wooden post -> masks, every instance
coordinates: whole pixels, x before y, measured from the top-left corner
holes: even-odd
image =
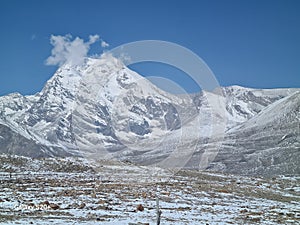
[[[157,194],[156,199],[156,207],[157,221],[157,225],[160,225],[160,220],[162,212],[161,211],[159,205],[159,198]]]

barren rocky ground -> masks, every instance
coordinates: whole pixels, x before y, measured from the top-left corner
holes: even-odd
[[[0,224],[152,224],[156,224],[156,200],[158,196],[161,212],[161,224],[280,224],[300,224],[300,177],[286,177],[280,176],[268,179],[257,177],[247,177],[209,172],[186,171],[182,170],[176,174],[156,168],[143,167],[121,162],[102,161],[92,166],[88,165],[83,161],[72,159],[46,159],[34,160],[23,157],[10,157],[1,155],[0,176]]]

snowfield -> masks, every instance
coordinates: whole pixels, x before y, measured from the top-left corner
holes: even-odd
[[[300,224],[300,177],[293,177],[281,176],[265,179],[258,177],[247,177],[211,172],[202,172],[182,170],[174,174],[170,171],[163,170],[158,168],[139,166],[129,163],[113,161],[99,161],[91,165],[85,160],[73,158],[57,159],[32,159],[24,157],[1,155],[0,174],[0,224],[127,224],[156,224],[156,198],[158,197],[161,212],[161,224],[267,224]]]

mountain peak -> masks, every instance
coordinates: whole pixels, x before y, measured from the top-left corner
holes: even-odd
[[[267,119],[270,110],[279,111],[277,115],[285,115],[283,111],[285,106],[296,105],[300,97],[288,98],[298,89],[255,89],[236,86],[220,88],[214,92],[204,92],[193,95],[172,95],[161,90],[144,77],[126,67],[120,60],[108,54],[104,54],[98,58],[86,58],[81,65],[64,64],[55,73],[53,77],[49,79],[42,91],[33,96],[23,96],[18,93],[14,93],[0,98],[0,120],[3,125],[0,129],[3,137],[0,141],[5,147],[0,150],[5,153],[15,152],[19,154],[37,156],[58,156],[73,155],[105,157],[108,155],[144,163],[155,163],[165,159],[174,151],[179,152],[178,148],[184,152],[189,148],[195,148],[196,156],[209,145],[211,130],[220,120],[228,121],[225,136],[236,135],[234,127],[240,131],[243,126],[252,127],[251,123],[256,123],[257,133],[262,132],[261,127],[268,129],[275,123],[271,120],[268,126],[262,126]],[[299,117],[291,116],[286,121],[286,129],[296,123]],[[22,140],[30,146],[34,146],[34,151],[26,152],[18,140]],[[241,145],[246,137],[242,135],[238,136]],[[276,106],[283,101],[286,105]],[[292,113],[299,113],[297,107]],[[224,104],[224,108],[220,107],[219,103]],[[275,141],[279,137],[273,135]]]

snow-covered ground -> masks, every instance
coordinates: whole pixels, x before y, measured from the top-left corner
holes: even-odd
[[[275,224],[300,224],[300,177],[278,177],[269,179],[246,177],[209,172],[181,171],[174,173],[157,168],[143,167],[121,162],[102,161],[94,164],[93,167],[86,162],[74,159],[44,159],[31,161],[24,157],[12,160],[7,156],[1,156],[0,175],[0,224],[114,224],[118,225],[134,223],[148,224],[156,224],[156,198],[159,197],[160,210],[162,211],[161,224]],[[145,210],[140,211],[136,208],[141,204]],[[70,168],[78,168],[72,173]]]

